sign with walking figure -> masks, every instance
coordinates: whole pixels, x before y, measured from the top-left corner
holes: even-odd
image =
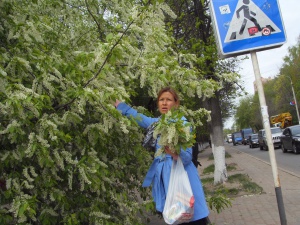
[[[249,8],[250,0],[243,0],[243,3],[245,3],[236,10],[236,15],[239,20],[240,16],[240,11],[243,11],[244,16],[243,21],[243,23],[240,30],[239,34],[242,35],[243,33],[248,20],[252,22],[253,22],[256,27],[257,30],[260,31],[262,30],[260,26],[255,18],[257,14]]]
[[[225,58],[248,53],[254,50],[262,50],[279,47],[286,42],[286,37],[284,28],[278,3],[278,0],[226,0],[228,1],[220,0],[211,0],[210,5],[211,14],[216,38],[218,42],[218,47],[220,55]]]

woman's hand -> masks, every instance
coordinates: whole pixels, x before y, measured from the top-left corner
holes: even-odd
[[[114,104],[115,107],[117,108],[117,107],[121,101],[117,99]]]
[[[165,146],[165,152],[173,157],[173,159],[177,160],[178,158],[178,154],[172,152],[168,146]]]

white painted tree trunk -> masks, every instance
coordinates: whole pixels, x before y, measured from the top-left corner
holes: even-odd
[[[222,116],[221,111],[219,100],[219,93],[216,93],[216,96],[210,99],[209,102],[209,106],[211,109],[210,135],[211,137],[212,150],[214,157],[214,163],[215,167],[214,174],[214,184],[223,183],[227,181],[227,172],[225,158],[225,150],[223,134]]]
[[[215,168],[214,173],[214,184],[223,183],[227,181],[227,172],[225,158],[225,149],[224,145],[222,146],[218,146],[212,145],[212,152],[213,150]]]

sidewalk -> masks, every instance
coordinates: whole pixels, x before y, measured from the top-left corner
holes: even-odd
[[[281,225],[279,214],[276,194],[275,193],[274,179],[273,177],[271,165],[261,160],[250,155],[237,150],[228,145],[225,145],[226,150],[231,156],[231,158],[226,158],[226,163],[236,163],[238,167],[238,172],[248,174],[252,180],[263,188],[264,193],[259,195],[250,195],[237,197],[232,200],[232,207],[224,209],[220,214],[211,211],[209,217],[210,220],[213,225]],[[300,177],[294,175],[278,168],[279,177],[281,185],[282,196],[284,205],[284,210],[287,221],[287,225],[300,225]],[[202,166],[197,168],[201,177],[203,169],[212,163],[212,161],[208,161],[208,157],[211,153],[211,148],[207,147],[205,151],[199,154],[199,158]],[[155,216],[150,216],[150,221],[147,225],[164,225],[166,224],[163,219]]]

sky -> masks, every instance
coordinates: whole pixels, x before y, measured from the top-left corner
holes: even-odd
[[[297,39],[300,35],[300,25],[298,24],[300,21],[300,0],[280,0],[278,1],[282,17],[283,24],[285,28],[286,38],[286,42],[281,47],[273,49],[261,51],[256,53],[258,61],[261,77],[265,78],[274,77],[279,74],[279,71],[283,63],[283,58],[288,55],[288,48],[296,45]],[[240,65],[240,69],[241,79],[243,80],[245,91],[253,95],[254,93],[254,85],[255,77],[252,63],[250,54],[246,54],[243,56],[248,56],[248,59],[244,60]],[[224,124],[224,128],[231,128],[234,122],[233,118],[229,118]],[[269,0],[261,0],[266,2]]]

